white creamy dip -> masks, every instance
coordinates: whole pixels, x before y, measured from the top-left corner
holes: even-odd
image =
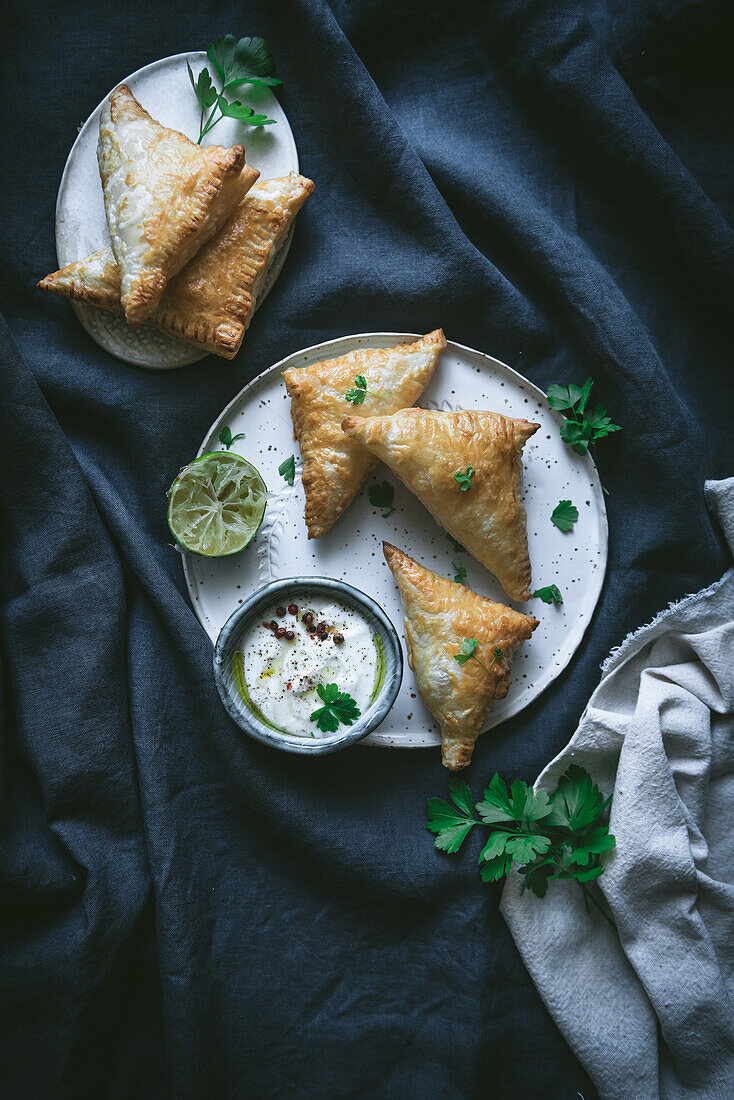
[[[317,693],[318,685],[336,684],[340,692],[348,693],[354,700],[361,714],[367,710],[382,677],[383,659],[372,629],[357,610],[329,597],[306,592],[292,600],[284,595],[246,629],[240,642],[243,658],[244,684],[251,703],[266,720],[281,731],[295,736],[320,737],[331,735],[321,731],[310,715],[325,704]],[[288,631],[293,637],[277,637],[271,622],[276,624],[279,632]],[[314,616],[311,623],[303,622],[303,615],[308,612]],[[328,628],[327,633],[316,631],[320,624]],[[294,606],[298,609],[295,615],[288,609]],[[340,724],[338,730],[343,731],[348,727]]]

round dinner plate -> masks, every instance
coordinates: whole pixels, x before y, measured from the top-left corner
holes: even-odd
[[[383,538],[439,574],[453,578],[459,565],[467,568],[466,584],[478,593],[536,616],[541,622],[531,638],[514,655],[510,692],[489,714],[487,729],[522,711],[563,671],[581,642],[601,593],[607,560],[608,526],[601,482],[591,457],[576,455],[560,438],[561,415],[552,411],[543,392],[511,368],[488,355],[450,341],[419,406],[436,410],[486,409],[540,423],[540,428],[525,446],[523,495],[527,517],[534,589],[556,584],[564,596],[562,606],[547,605],[536,598],[522,605],[510,602],[496,579],[466,552],[457,552],[424,507],[383,464],[376,467],[346,512],[322,539],[307,541],[300,455],[293,438],[289,401],[281,374],[286,369],[337,357],[354,349],[391,347],[420,338],[415,334],[382,332],[341,337],[294,353],[261,373],[228,404],[207,433],[198,454],[220,448],[218,433],[225,426],[245,436],[233,448],[257,466],[270,490],[265,519],[254,541],[241,554],[215,560],[185,555],[184,572],[194,610],[213,643],[231,612],[259,586],[282,577],[316,575],[346,580],[377,600],[403,636],[403,611],[396,585],[382,555]],[[406,656],[406,670],[399,696],[383,724],[361,744],[414,747],[440,744],[439,727],[418,696]],[[368,501],[369,487],[384,480],[395,486],[394,511],[388,518]],[[564,498],[577,506],[580,515],[571,533],[564,534],[550,522],[553,509]],[[296,458],[296,479],[290,488],[277,469],[292,454]]]
[[[56,246],[59,268],[110,245],[96,154],[100,114],[107,95],[83,125],[66,161],[56,204]],[[199,105],[188,78],[187,60],[196,76],[205,64],[212,68],[204,51],[177,54],[147,65],[114,84],[126,83],[152,117],[166,126],[178,130],[195,141],[199,132]],[[275,120],[275,125],[253,129],[226,117],[205,137],[204,145],[245,145],[248,163],[259,170],[261,179],[277,178],[299,170],[297,150],[289,123],[275,95],[268,89],[247,86],[241,99]],[[89,335],[105,350],[125,362],[155,369],[167,369],[193,363],[208,354],[171,338],[151,326],[129,327],[122,317],[73,300],[70,304]],[[290,245],[292,231],[274,262],[257,303],[261,304],[278,276]]]

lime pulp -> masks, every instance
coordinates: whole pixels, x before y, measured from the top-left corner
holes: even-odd
[[[237,553],[251,542],[262,522],[267,500],[267,488],[257,469],[240,455],[226,450],[204,454],[183,468],[169,489],[167,518],[169,527],[178,544],[186,550],[208,557],[220,557]]]

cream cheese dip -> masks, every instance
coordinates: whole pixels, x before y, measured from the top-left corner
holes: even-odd
[[[301,737],[328,737],[309,716],[324,704],[317,692],[318,685],[336,684],[339,691],[351,696],[362,715],[378,693],[384,674],[384,658],[381,643],[359,611],[338,600],[306,591],[294,602],[282,599],[244,631],[240,642],[242,679],[239,689],[253,710],[268,723],[284,733]]]

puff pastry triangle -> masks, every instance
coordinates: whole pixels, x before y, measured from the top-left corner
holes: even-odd
[[[245,163],[245,150],[240,144],[228,149],[217,146],[202,148],[178,132],[159,124],[144,110],[124,83],[114,90],[102,109],[97,154],[112,248],[121,273],[121,301],[126,318],[131,324],[143,321],[156,307],[170,277],[177,273],[222,226],[259,174]]]
[[[519,497],[522,470],[521,455],[524,443],[538,429],[539,425],[485,411],[435,412],[418,409],[404,409],[391,416],[346,417],[342,423],[344,431],[392,469],[427,508],[434,518],[498,579],[510,597],[521,601],[530,598],[531,565],[529,560],[525,512]],[[469,489],[463,492],[454,475],[470,466],[474,470]]]
[[[314,190],[313,182],[293,172],[289,176],[255,183],[228,222],[169,283],[158,306],[146,321],[185,342],[225,358],[232,358],[238,351],[257,305],[265,280],[299,210]],[[119,268],[111,249],[105,249],[49,275],[37,284],[43,290],[118,313],[122,312]]]
[[[369,414],[389,414],[414,403],[428,384],[447,342],[441,329],[437,329],[412,344],[386,349],[359,349],[335,359],[285,371],[283,376],[292,402],[291,409],[295,435],[303,457],[302,480],[306,497],[305,517],[309,539],[322,537],[351,503],[375,460],[358,442],[344,434],[340,425],[350,407],[346,399],[347,390],[355,387],[356,376],[363,376],[368,393],[360,408]]]
[[[70,264],[48,275],[36,285],[44,291],[96,306],[119,314],[123,313],[120,297],[120,272],[111,247],[92,254],[84,259]]]
[[[469,764],[474,746],[494,702],[508,694],[513,652],[538,626],[537,620],[480,596],[462,585],[442,577],[421,565],[389,543],[383,543],[384,555],[398,585],[405,612],[405,634],[409,661],[419,694],[440,725],[442,736],[442,760],[447,769],[458,770]],[[477,640],[476,656],[459,665],[454,656],[462,652],[463,639]]]

